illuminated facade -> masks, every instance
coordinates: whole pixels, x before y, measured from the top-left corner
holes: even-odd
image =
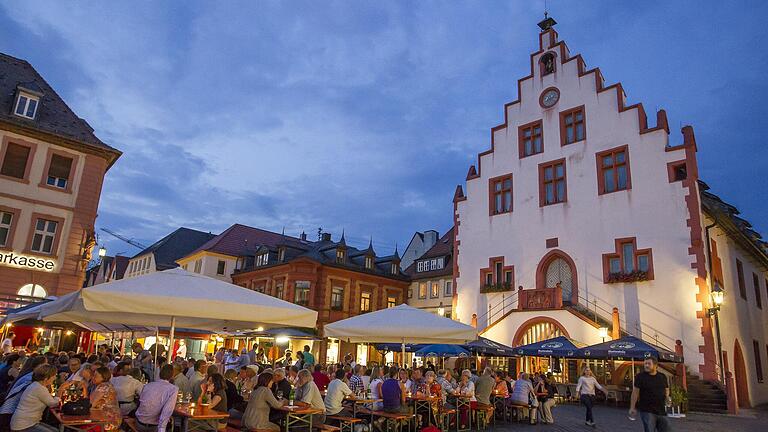
[[[94,226],[104,175],[121,154],[95,136],[91,127],[74,113],[28,62],[0,53],[0,137],[0,278],[1,310],[51,295],[59,296],[80,289],[95,242]]]

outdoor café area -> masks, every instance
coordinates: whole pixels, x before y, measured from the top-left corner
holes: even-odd
[[[553,398],[562,404],[576,400],[575,383],[583,366],[590,366],[607,389],[606,400],[618,404],[627,401],[637,362],[652,356],[669,365],[682,362],[681,357],[631,336],[590,346],[562,337],[513,348],[479,336],[473,327],[404,304],[327,324],[321,337],[313,333],[318,312],[261,293],[178,269],[174,269],[99,285],[9,313],[2,323],[3,339],[14,330],[29,328],[23,348],[32,355],[78,353],[103,365],[107,359],[139,369],[144,386],[164,380],[178,387],[170,418],[155,417],[155,423],[142,423],[141,411],[116,416],[97,406],[72,414],[66,408],[68,403],[76,402],[79,396],[68,393],[71,399],[50,408],[60,429],[145,431],[161,422],[186,430],[214,430],[288,431],[361,432],[432,428],[461,431],[484,429],[499,424],[533,420],[541,416],[529,401],[513,401],[516,380],[548,380],[555,392],[539,386],[533,398]],[[384,388],[389,378],[398,384],[397,409],[391,409],[393,387]],[[312,354],[325,337],[328,357],[316,360]],[[301,364],[287,354],[300,353],[306,347]],[[357,347],[355,354],[342,356],[349,346]],[[234,389],[223,398],[222,384]],[[141,405],[143,393],[128,402]],[[237,365],[219,354],[237,357]],[[180,383],[194,380],[195,384],[182,387]],[[175,355],[185,345],[184,355]],[[272,390],[267,396],[261,386]]]

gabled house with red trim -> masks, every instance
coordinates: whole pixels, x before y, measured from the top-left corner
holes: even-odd
[[[518,80],[518,99],[504,106],[504,122],[491,129],[490,149],[479,154],[476,165],[470,166],[464,187],[458,185],[454,199],[454,318],[477,326],[481,335],[513,347],[562,335],[590,344],[629,333],[684,356],[688,376],[679,373],[682,384],[705,379],[722,387],[720,394],[733,393],[727,408],[768,402],[768,387],[763,377],[768,357],[768,257],[765,244],[735,209],[710,194],[699,180],[693,127],[682,127],[682,136],[670,134],[665,111],[659,110],[650,122],[642,104],[628,104],[622,84],[607,84],[599,68],[588,68],[582,56],[572,53],[553,28],[552,18],[540,22],[539,49],[530,56],[530,74]],[[580,365],[539,359],[522,362],[517,366],[531,370],[550,369],[568,379],[577,378]],[[630,369],[621,364],[616,370],[598,370],[617,384],[631,383]],[[726,292],[717,323],[712,291]],[[708,410],[726,409],[723,404],[701,407]]]

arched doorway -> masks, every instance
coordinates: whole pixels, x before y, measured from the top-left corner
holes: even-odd
[[[569,337],[568,333],[562,325],[554,319],[549,317],[539,316],[528,320],[519,327],[513,339],[513,346],[519,346],[542,341],[560,336],[564,336]],[[557,375],[562,372],[562,367],[559,368],[560,372],[555,371],[554,362],[559,360],[543,357],[523,357],[518,367],[519,371],[533,372],[546,371],[552,370]]]
[[[738,340],[736,340],[734,344],[734,370],[736,391],[739,408],[750,408],[751,406],[748,389],[748,383],[744,357]]]
[[[543,288],[555,288],[559,283],[562,290],[562,299],[564,304],[572,304],[578,302],[577,274],[575,265],[572,259],[565,253],[559,250],[552,250],[542,258],[537,269],[537,274],[536,287],[540,289]]]

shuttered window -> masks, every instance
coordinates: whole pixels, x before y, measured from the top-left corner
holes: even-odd
[[[31,149],[28,147],[13,143],[8,143],[0,170],[0,174],[20,179],[25,179],[26,168]]]
[[[65,157],[57,154],[52,154],[46,184],[61,188],[66,188],[70,177],[72,162],[73,162],[72,158]]]

